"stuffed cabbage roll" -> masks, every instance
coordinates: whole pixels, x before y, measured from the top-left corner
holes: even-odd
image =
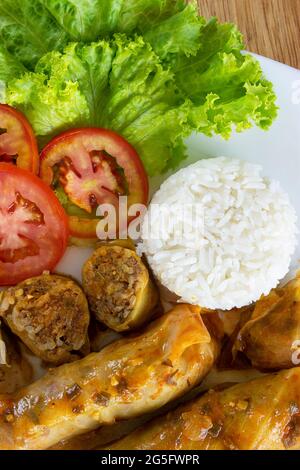
[[[300,278],[296,278],[283,287],[272,290],[270,294],[257,302],[252,310],[250,317],[242,327],[237,336],[233,349],[233,356],[236,357],[238,352],[242,352],[250,361],[254,368],[265,370],[276,370],[293,367],[300,364]]]
[[[15,394],[0,396],[0,449],[46,449],[61,441],[95,429],[104,424],[113,424],[116,420],[129,419],[157,409],[186,392],[201,381],[213,365],[219,350],[218,342],[211,336],[202,320],[199,308],[187,305],[178,305],[172,310],[148,326],[144,332],[120,340],[104,348],[101,352],[92,354],[79,361],[64,365],[50,371],[43,378]]]
[[[300,368],[295,368],[231,387],[222,391],[210,391],[201,397],[181,407],[165,416],[155,420],[108,447],[112,450],[291,450],[300,449]]]

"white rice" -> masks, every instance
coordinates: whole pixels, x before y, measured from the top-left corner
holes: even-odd
[[[142,225],[142,242],[138,250],[145,253],[152,269],[159,281],[171,291],[179,296],[182,301],[208,308],[226,310],[247,305],[270,292],[287,273],[296,245],[297,217],[288,197],[277,183],[261,176],[261,167],[240,160],[221,157],[207,160],[202,160],[178,172],[165,181],[153,198]]]

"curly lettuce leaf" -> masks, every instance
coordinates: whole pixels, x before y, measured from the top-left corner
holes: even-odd
[[[207,95],[204,104],[197,106],[192,106],[189,115],[190,123],[191,127],[204,134],[210,137],[214,134],[220,135],[226,139],[231,137],[233,125],[237,132],[241,132],[252,127],[254,124],[267,131],[277,115],[277,109],[274,100],[274,94],[270,82],[262,81],[257,85],[245,84],[245,93],[241,96],[238,95],[229,101],[223,100],[217,95],[213,93]]]
[[[177,13],[185,8],[185,1],[181,0],[72,0],[39,0],[43,5],[59,23],[63,30],[67,32],[71,40],[76,41],[92,42],[108,34],[112,34],[120,32],[129,34],[135,32],[141,27],[148,29],[172,15]]]
[[[163,68],[157,56],[149,45],[140,36],[132,40],[123,35],[117,35],[110,41],[103,40],[89,45],[74,43],[69,44],[62,53],[56,51],[46,54],[39,62],[34,73],[27,73],[21,78],[10,82],[8,89],[8,103],[19,108],[27,115],[36,133],[45,139],[62,130],[77,125],[106,127],[122,134],[139,152],[150,175],[162,172],[167,166],[172,165],[171,159],[176,156],[177,162],[186,157],[182,140],[191,131],[187,122],[190,104],[182,99],[174,83],[174,78],[171,72]]]
[[[159,24],[167,18],[185,9],[186,7],[186,0],[122,0],[122,8],[121,8],[117,26],[120,32],[130,33],[139,28],[149,29],[155,25]]]
[[[7,92],[7,83],[17,77],[22,75],[26,72],[26,68],[12,55],[0,44],[0,103],[5,103],[7,98],[6,96]]]
[[[239,82],[245,82],[246,75],[242,69],[244,57],[241,53],[243,46],[242,36],[234,24],[219,24],[214,17],[202,29],[199,44],[199,48],[196,55],[189,57],[182,55],[171,56],[171,65],[176,77],[177,86],[196,103],[200,103],[205,100],[207,92],[214,92],[216,87],[219,89],[224,89],[223,83],[224,77],[226,80],[225,85],[231,86],[235,84],[232,80],[232,75],[233,69],[232,64],[235,60],[234,69]],[[256,79],[262,73],[259,67],[255,66]],[[251,68],[249,73],[253,74]],[[248,54],[247,58],[252,58]],[[221,74],[221,77],[215,73]]]
[[[117,25],[123,2],[123,0],[40,0],[43,5],[54,18],[61,27],[68,35],[71,41],[75,41],[90,42],[94,41],[98,38],[115,31]]]
[[[40,0],[57,21],[72,41],[92,42],[116,33],[125,33],[129,35],[137,33],[144,36],[146,41],[150,43],[155,51],[161,58],[165,58],[169,53],[182,53],[188,55],[197,53],[200,32],[205,22],[204,18],[200,17],[197,10],[197,2],[193,0],[188,6],[184,0],[61,0]]]
[[[15,78],[23,74],[27,69],[12,55],[0,44],[0,80],[6,83],[10,80]]]
[[[94,125],[108,127],[124,135],[140,152],[150,174],[158,173],[179,163],[185,156],[182,139],[192,131],[198,131],[210,136],[216,134],[229,138],[234,129],[240,132],[256,125],[267,131],[277,114],[276,99],[272,84],[265,79],[258,61],[251,55],[243,53],[243,37],[234,24],[221,24],[214,18],[208,21],[198,15],[196,0],[188,4],[183,0],[37,0],[33,3],[28,0],[0,0],[0,33],[5,53],[0,47],[0,64],[7,64],[2,80],[9,81],[10,103],[22,109],[33,122],[34,127],[44,141],[61,130],[76,125]],[[21,62],[31,68],[36,65],[32,75],[20,70]],[[12,74],[23,77],[18,81],[12,79]],[[67,40],[76,41],[66,45]]]
[[[172,55],[183,54],[187,57],[195,55],[199,49],[200,39],[201,32],[206,23],[205,18],[198,16],[197,7],[194,3],[189,5],[181,11],[167,18],[156,25],[152,25],[151,28],[147,28],[143,25],[140,25],[139,32],[144,35],[145,40],[149,42],[155,51],[160,57],[162,60],[169,59]]]
[[[30,69],[33,68],[38,59],[50,50],[62,48],[67,42],[67,35],[64,30],[60,27],[54,18],[38,0],[1,0],[0,5],[0,41],[2,46],[18,60]]]
[[[23,111],[30,122],[36,134],[44,138],[52,135],[68,128],[80,125],[88,120],[88,107],[85,99],[80,91],[77,83],[72,81],[60,82],[55,82],[52,80],[51,84],[47,87],[47,78],[44,74],[28,72],[19,79],[10,82],[7,92],[7,103]]]
[[[235,25],[227,24],[220,24],[214,17],[205,26],[202,30],[199,50],[195,56],[188,57],[183,55],[173,56],[171,60],[177,86],[186,98],[190,99],[193,103],[189,115],[189,123],[193,129],[210,136],[216,134],[228,139],[234,130],[241,132],[256,125],[265,130],[271,126],[277,115],[276,97],[272,84],[264,78],[259,62],[252,55],[242,53],[243,45],[242,37]]]

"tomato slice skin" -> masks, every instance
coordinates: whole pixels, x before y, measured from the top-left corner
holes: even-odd
[[[8,163],[0,163],[0,286],[14,285],[28,278],[39,275],[46,271],[52,271],[60,260],[66,249],[69,237],[68,220],[63,208],[50,188],[36,176],[29,172]]]
[[[147,205],[149,194],[149,185],[148,178],[140,158],[136,151],[124,138],[112,131],[101,128],[79,128],[62,133],[51,141],[43,150],[40,156],[40,177],[50,186],[54,187],[55,172],[53,168],[59,167],[60,183],[71,200],[76,206],[85,211],[88,216],[92,211],[94,201],[94,208],[103,203],[112,203],[117,209],[119,197],[122,193],[120,189],[120,182],[114,169],[110,168],[111,163],[102,156],[103,153],[112,157],[116,165],[123,170],[128,189],[128,207],[137,203]],[[70,214],[69,219],[70,234],[74,237],[84,239],[96,239],[97,217],[87,217]]]
[[[17,167],[27,170],[35,174],[38,174],[39,168],[39,154],[37,142],[32,127],[23,114],[14,108],[0,103],[0,162],[12,162],[15,160]]]

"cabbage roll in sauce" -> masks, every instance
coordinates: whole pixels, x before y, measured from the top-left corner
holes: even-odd
[[[210,334],[202,320],[199,308],[187,305],[178,305],[172,310],[148,326],[144,331],[120,340],[106,347],[99,353],[91,354],[82,360],[61,366],[51,370],[40,380],[14,394],[0,396],[0,449],[46,449],[65,439],[74,437],[97,428],[104,424],[112,424],[118,420],[129,419],[155,410],[182,395],[199,383],[213,366],[219,351],[219,344]]]
[[[151,422],[124,438],[109,446],[110,450],[278,450],[293,450],[300,449],[300,368],[295,368],[231,387],[221,391],[210,391],[201,397]]]
[[[270,294],[264,297],[256,303],[248,321],[243,325],[238,334],[233,349],[233,357],[241,352],[249,359],[253,367],[262,370],[276,370],[294,367],[300,364],[300,278],[298,277],[285,286],[272,290]]]

